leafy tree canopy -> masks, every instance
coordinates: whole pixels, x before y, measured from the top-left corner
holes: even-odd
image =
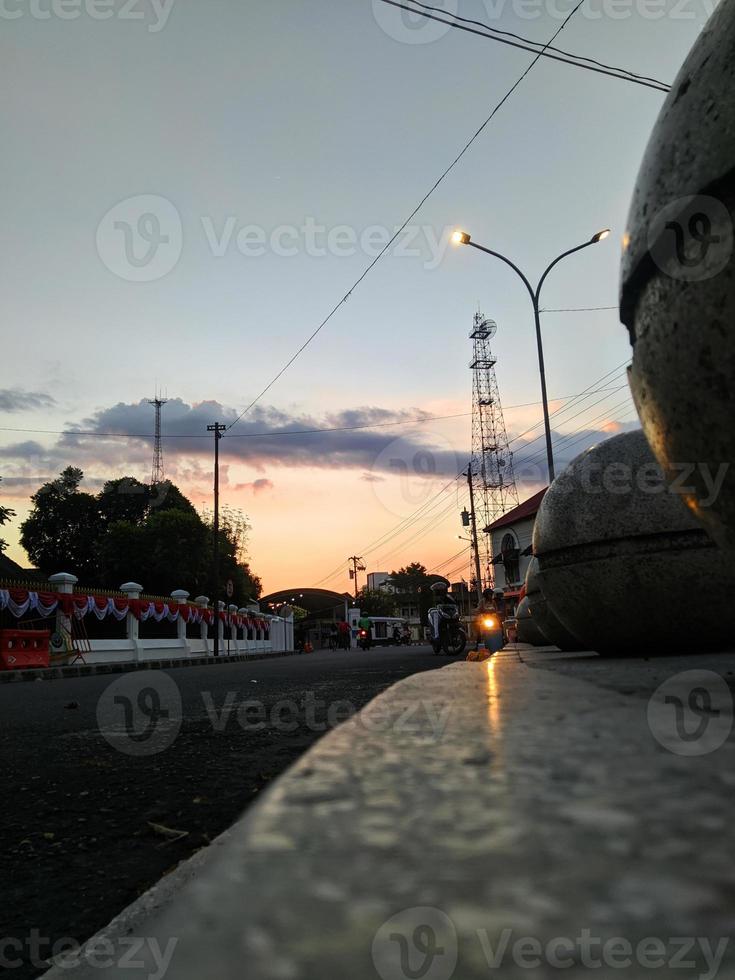
[[[96,497],[78,489],[84,473],[76,467],[67,467],[58,478],[43,485],[31,498],[34,507],[28,518],[22,523],[20,541],[34,565],[46,575],[71,568],[82,581],[93,581],[97,569],[96,550],[103,525]]]
[[[193,596],[203,593],[214,599],[213,564],[213,531],[210,519],[200,516],[191,502],[169,481],[149,487],[131,476],[108,481],[97,496],[79,490],[83,471],[69,466],[54,480],[41,487],[32,497],[33,510],[21,527],[21,542],[36,566],[46,574],[65,570],[74,572],[85,585],[116,589],[123,581],[141,581],[147,593],[167,595],[176,588],[186,589]],[[240,605],[261,595],[261,581],[252,571],[247,560],[248,519],[240,511],[224,507],[219,532],[220,584],[232,578],[234,589],[232,601]]]
[[[17,514],[13,509],[0,505],[0,526],[9,522]],[[6,549],[7,543],[4,539],[0,538],[0,553]]]
[[[396,596],[384,591],[376,590],[370,590],[366,588],[360,590],[356,598],[356,606],[360,608],[361,612],[370,616],[393,616],[396,612]]]

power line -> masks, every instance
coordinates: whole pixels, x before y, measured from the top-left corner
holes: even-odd
[[[380,0],[382,2],[460,30],[503,44],[534,53],[538,50],[539,43],[508,32],[499,31],[482,22],[469,20],[421,3],[417,3],[424,10],[418,10],[398,0]],[[670,90],[670,86],[663,82],[619,68],[605,65],[592,59],[563,52],[554,55],[548,52],[561,50],[547,44],[539,54],[549,59],[621,80],[644,86],[667,94]],[[447,20],[427,11],[433,10],[456,19]],[[479,25],[483,31],[466,25],[469,24]],[[510,37],[517,38],[524,43],[507,39]]]
[[[417,424],[469,417],[472,413],[467,412],[440,416],[424,416],[388,422],[365,423],[349,426],[327,427],[300,430],[268,431],[249,433],[239,433],[226,438],[264,438],[350,431]],[[92,430],[56,430],[32,428],[0,426],[0,431],[36,434],[106,438],[122,438],[155,439],[155,433],[143,433],[115,432]],[[198,432],[186,434],[162,434],[160,439],[209,439],[206,434]],[[540,400],[507,406],[506,411],[539,405]],[[554,396],[550,400],[554,401],[570,399],[577,396]]]
[[[436,513],[429,515],[427,520],[408,538],[401,544],[386,554],[380,556],[382,561],[393,556],[408,546],[436,529],[437,526],[451,511],[456,510],[456,502],[452,499]]]
[[[460,16],[422,2],[422,0],[409,0],[413,5],[449,16],[458,21],[479,26],[498,35],[510,37],[539,47],[540,43],[526,38],[520,35],[493,27],[485,23]],[[589,62],[603,68],[623,72],[633,77],[664,85],[660,80],[624,69],[608,65],[597,60],[569,52],[548,44],[545,49],[577,60]]]
[[[415,523],[422,520],[434,509],[439,505],[439,498],[451,487],[453,488],[463,474],[459,474],[440,489],[437,493],[422,504],[413,512],[385,532],[373,542],[361,548],[362,553],[369,554],[384,546],[395,537],[399,536]],[[602,391],[618,392],[621,386],[610,388],[596,388],[595,386],[608,379],[628,363],[627,359],[589,384],[585,389],[568,399],[568,403],[552,413],[551,418],[555,418],[562,414],[576,403]],[[317,582],[315,587],[335,577],[343,567],[341,562],[335,569]],[[516,441],[524,435],[544,423],[542,419],[511,441]],[[531,445],[533,440],[525,445]],[[594,406],[587,406],[587,410]]]
[[[394,528],[384,534],[376,541],[362,550],[371,554],[386,546],[394,538],[399,537],[412,526],[428,517],[433,520],[437,517],[438,513],[431,513],[438,507],[444,507],[447,503],[441,498],[460,477],[461,473],[427,501],[411,515],[402,521]]]
[[[586,406],[568,418],[563,421],[565,425],[597,405],[603,402],[622,389],[627,387],[627,383],[624,383],[619,386],[611,390],[610,394],[606,394],[601,398],[591,404]],[[534,438],[523,443],[521,450],[524,450],[545,436],[545,432]],[[585,396],[585,401],[592,393],[589,395]],[[564,408],[561,412],[567,411]]]
[[[507,101],[538,62],[546,49],[553,43],[585,1],[580,0],[570,12],[548,42],[541,50],[535,53],[535,57],[496,105],[485,120],[442,173],[374,259],[370,263],[346,293],[273,378],[228,427],[233,428],[247,412],[249,412],[286,371],[327,324],[382,258],[418,212],[465,155]]]
[[[623,367],[627,366],[628,362],[627,359],[596,380],[572,398],[568,403],[551,413],[550,418],[554,418],[566,412],[569,408],[573,407],[574,403],[582,399],[583,400],[582,396],[589,395],[596,393],[591,390],[602,381],[606,381]],[[542,419],[512,439],[511,444],[518,441],[525,435],[544,423]],[[601,388],[596,391],[605,390]]]
[[[600,413],[591,419],[587,419],[576,428],[569,433],[559,436],[555,442],[555,447],[563,446],[570,439],[579,432],[583,432],[582,439],[586,433],[592,431],[589,427],[614,412],[622,408],[628,404],[629,398],[624,399]],[[543,458],[545,452],[535,452],[528,456],[523,456],[517,461],[518,465],[531,463],[539,460]],[[580,441],[579,439],[574,442]]]
[[[364,553],[370,553],[385,545],[394,537],[398,536],[412,524],[426,516],[424,512],[434,501],[434,507],[438,498],[457,482],[462,475],[458,473],[458,476],[452,479],[435,494],[422,504],[413,512],[370,544],[360,549]],[[325,576],[316,583],[315,587],[335,577],[342,568],[342,562],[332,572]]]
[[[458,558],[471,550],[471,546],[468,545],[449,558],[426,570],[428,573],[437,572],[441,568],[453,562]]]
[[[582,426],[562,439],[555,443],[554,448],[563,448],[566,450],[588,438],[591,431],[593,431]],[[636,416],[636,411],[632,405],[628,413],[623,413],[623,417],[615,420],[621,422],[632,421]],[[543,459],[543,453],[539,454],[537,453],[533,458],[522,460],[519,465],[526,465],[538,462]],[[578,432],[582,433],[570,442],[571,437]]]

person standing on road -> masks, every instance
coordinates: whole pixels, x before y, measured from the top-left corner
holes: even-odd
[[[340,620],[338,624],[339,642],[340,649],[349,650],[350,646],[350,628],[348,623],[344,620]]]
[[[361,630],[365,630],[367,634],[367,647],[371,647],[372,637],[372,620],[365,614],[363,614],[358,621],[358,625]]]

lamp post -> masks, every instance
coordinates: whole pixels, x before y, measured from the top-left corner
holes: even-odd
[[[541,288],[550,271],[564,258],[589,246],[604,240],[610,233],[609,228],[598,232],[589,240],[560,254],[546,267],[535,290],[526,276],[516,264],[502,254],[472,241],[468,233],[458,230],[453,233],[452,240],[456,245],[468,245],[499,259],[513,269],[523,282],[527,289],[532,301],[534,312],[544,421],[549,484],[553,481],[555,475],[548,406],[544,360],[541,332],[539,304]]]

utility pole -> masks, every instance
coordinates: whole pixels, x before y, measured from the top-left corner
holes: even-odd
[[[482,600],[482,585],[476,521],[472,472],[472,467],[469,466],[467,473],[470,501],[471,528],[474,556],[477,600],[479,606]]]
[[[353,566],[350,572],[350,577],[355,581],[355,599],[357,599],[358,590],[357,577],[358,571],[365,571],[365,565],[363,564],[364,558],[352,555],[348,560]]]
[[[227,426],[218,422],[207,426],[207,432],[214,432],[214,505],[213,528],[214,537],[213,546],[214,614],[214,656],[219,657],[219,597],[220,591],[219,584],[219,442]]]

